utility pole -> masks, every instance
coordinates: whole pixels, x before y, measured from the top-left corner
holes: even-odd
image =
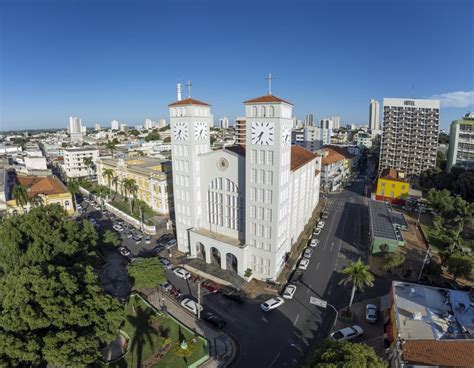
[[[197,317],[198,321],[200,319],[201,307],[201,281],[198,281],[198,304],[197,313]]]
[[[429,245],[421,267],[420,272],[418,276],[418,282],[419,282],[422,276],[425,265],[429,263],[430,255],[430,245]]]

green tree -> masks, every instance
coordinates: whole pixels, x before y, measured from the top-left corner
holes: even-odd
[[[106,144],[106,148],[110,150],[113,159],[114,155],[114,151],[116,150],[116,145],[118,142],[119,141],[115,138],[113,141],[109,140]]]
[[[134,136],[138,136],[140,133],[138,130],[134,129],[132,130],[130,130],[129,133],[130,134]]]
[[[383,262],[382,266],[385,271],[392,270],[396,268],[397,268],[403,264],[405,260],[405,256],[401,253],[397,251],[395,252],[386,253],[383,258]]]
[[[165,137],[167,138],[164,138],[163,142],[166,143],[170,143],[171,142],[171,138],[169,137]]]
[[[168,125],[170,124],[166,125],[163,127],[158,129],[159,133],[160,132],[166,131],[170,129],[170,125]]]
[[[365,344],[353,343],[345,341],[337,341],[325,340],[320,343],[310,355],[308,361],[305,365],[306,368],[357,368],[361,367],[372,368],[385,368],[388,366],[386,362],[381,359],[375,352],[373,348]]]
[[[15,198],[16,205],[21,207],[23,209],[26,204],[27,206],[28,200],[28,196],[26,187],[21,184],[18,184],[13,187],[12,192],[12,196],[14,200]]]
[[[149,323],[152,316],[152,312],[148,309],[145,310],[140,307],[142,306],[137,306],[133,309],[135,310],[135,315],[131,316],[127,316],[127,318],[130,323],[134,328],[134,333],[132,337],[131,350],[132,355],[136,352],[136,364],[133,365],[136,367],[142,367],[143,355],[143,348],[146,344],[147,340],[153,350],[155,349],[154,342],[154,338],[158,333],[154,327]]]
[[[111,181],[111,183],[114,187],[114,196],[113,200],[115,200],[115,197],[118,191],[119,178],[116,176],[114,176]]]
[[[339,284],[347,285],[348,284],[352,284],[352,288],[350,300],[348,308],[350,310],[353,302],[354,296],[356,291],[363,291],[365,286],[373,287],[374,276],[370,271],[369,267],[362,262],[360,257],[357,262],[350,262],[349,265],[342,269],[341,273],[344,277]]]
[[[130,264],[127,269],[133,285],[136,288],[141,288],[148,289],[156,287],[159,284],[166,281],[165,271],[163,266],[158,258],[143,258],[145,259],[138,260]]]
[[[78,181],[76,180],[69,180],[66,185],[67,185],[67,188],[72,195],[73,195],[74,205],[75,209],[77,206],[77,199],[76,195],[80,192],[80,185]]]
[[[92,157],[85,157],[83,160],[84,165],[87,167],[88,171],[89,178],[91,178],[91,171],[94,165]]]
[[[441,144],[448,144],[449,142],[449,135],[443,132],[441,132],[440,131],[439,136],[438,142]]]
[[[105,168],[104,170],[103,168],[102,174],[103,178],[107,180],[109,189],[109,192],[111,189],[112,179],[114,178],[114,174],[115,174],[113,169],[109,168]]]
[[[448,271],[453,276],[454,282],[460,277],[466,277],[470,276],[473,267],[473,263],[472,259],[468,256],[457,254],[453,254],[447,259],[446,264]]]
[[[159,133],[155,130],[154,130],[148,134],[145,138],[145,141],[149,142],[150,141],[156,141],[161,139],[161,137]]]
[[[89,263],[89,253],[93,250],[97,240],[97,235],[91,224],[86,220],[81,224],[67,218],[65,212],[58,204],[30,209],[32,210],[23,216],[12,217],[4,220],[0,229],[0,271],[0,366],[18,367],[35,366],[95,366],[103,362],[100,351],[103,345],[114,339],[117,330],[123,318],[123,309],[117,301],[103,292],[98,283],[97,275]]]
[[[128,185],[128,191],[131,195],[133,197],[129,198],[130,210],[130,214],[134,213],[133,212],[133,199],[136,199],[138,192],[138,186],[135,179],[129,179],[128,182],[127,187]]]
[[[437,151],[437,156],[436,163],[437,167],[444,171],[446,168],[446,159],[445,154],[441,151]]]
[[[105,231],[102,235],[102,242],[105,246],[106,245],[113,247],[118,247],[120,244],[121,246],[121,241],[115,232],[114,232],[110,230],[105,230]]]

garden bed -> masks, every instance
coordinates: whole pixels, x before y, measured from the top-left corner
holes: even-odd
[[[141,221],[140,214],[140,212],[137,206],[134,206],[133,211],[133,213],[130,213],[130,205],[128,201],[110,201],[109,204],[139,221]],[[143,210],[143,219],[145,224],[148,225],[154,225],[152,219],[155,214],[149,207],[144,209]]]
[[[187,367],[207,356],[207,343],[203,338],[196,336],[185,327],[181,325],[171,317],[163,315],[143,301],[140,297],[132,295],[125,309],[125,320],[121,328],[131,338],[129,351],[123,359],[115,363],[109,365],[109,367],[117,368],[123,367],[125,363],[127,367],[149,367],[172,368]],[[185,339],[189,348],[189,355],[185,357],[182,356],[180,345],[183,339]]]

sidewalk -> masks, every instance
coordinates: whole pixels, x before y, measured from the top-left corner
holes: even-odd
[[[162,303],[164,303],[167,313],[171,315],[190,329],[201,335],[209,341],[209,352],[210,358],[199,366],[209,368],[226,367],[231,363],[237,354],[237,346],[233,339],[227,334],[222,331],[217,330],[209,326],[206,322],[198,320],[194,316],[187,312],[173,300],[165,294],[163,299],[159,299],[161,298],[157,291],[148,296],[148,301],[157,308],[161,310],[162,308]]]

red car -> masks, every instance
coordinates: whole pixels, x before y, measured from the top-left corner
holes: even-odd
[[[220,287],[219,285],[215,283],[210,281],[206,281],[201,284],[203,288],[204,288],[210,292],[212,293],[216,293],[216,292],[220,291]]]

